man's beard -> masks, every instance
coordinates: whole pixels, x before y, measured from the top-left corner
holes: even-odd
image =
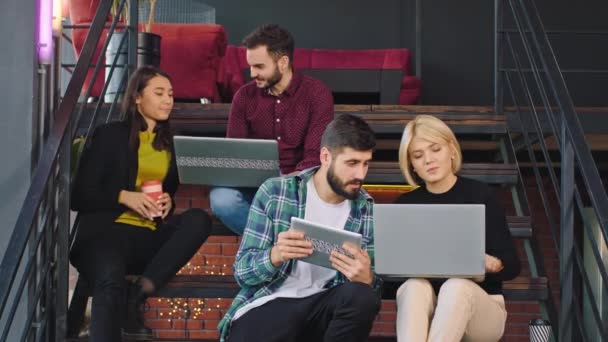
[[[266,80],[267,84],[263,87],[263,89],[268,90],[275,86],[277,84],[282,80],[282,73],[278,70],[280,69],[276,68],[274,73],[271,76],[271,77]]]
[[[335,174],[334,170],[333,161],[328,170],[327,175],[327,181],[334,193],[345,198],[349,200],[355,200],[358,198],[361,187],[364,180],[356,179],[343,183]],[[358,184],[359,188],[349,192],[346,190],[346,186],[350,184]]]

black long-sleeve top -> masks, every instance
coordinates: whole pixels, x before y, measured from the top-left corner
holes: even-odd
[[[109,225],[113,224],[117,217],[129,209],[118,202],[120,190],[135,191],[135,186],[138,168],[138,157],[137,150],[130,149],[128,145],[130,128],[129,122],[123,121],[106,124],[96,128],[90,139],[89,147],[84,150],[74,184],[70,203],[72,210],[78,211],[81,219],[79,231],[76,238],[76,242],[83,239],[94,238],[97,233],[105,231]],[[163,191],[169,193],[172,199],[178,187],[178,173],[173,149],[171,148],[171,161],[162,185]],[[175,205],[173,205],[169,217],[173,212]]]
[[[446,192],[438,194],[429,192],[424,185],[408,193],[401,195],[395,203],[408,204],[485,204],[486,234],[486,253],[501,260],[504,267],[499,273],[487,273],[483,282],[478,284],[489,294],[502,294],[502,282],[516,277],[520,272],[520,263],[507,223],[503,207],[497,197],[489,186],[481,182],[461,177],[458,177],[456,182],[452,188]],[[445,279],[436,279],[432,281],[436,293]]]

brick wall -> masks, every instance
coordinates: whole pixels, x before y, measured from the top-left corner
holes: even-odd
[[[146,324],[155,330],[156,338],[177,339],[212,339],[218,337],[216,326],[230,304],[232,299],[190,299],[174,300],[149,298],[150,309],[146,314]],[[179,272],[187,274],[232,274],[231,266],[239,244],[240,238],[211,236],[189,263]],[[528,330],[528,322],[532,319],[540,317],[540,308],[537,302],[507,302],[507,309],[509,313],[505,334],[503,341],[529,341]],[[539,243],[547,266],[554,291],[558,290],[558,266],[546,222],[542,221],[542,207],[537,197],[531,196],[532,208],[539,215],[533,215],[535,220],[540,220]],[[181,186],[175,198],[178,213],[190,207],[209,208],[208,192],[204,187],[194,186]],[[395,336],[395,328],[396,308],[394,300],[384,300],[379,314],[373,326],[372,336]],[[522,240],[516,242],[521,261],[526,259]],[[522,275],[530,275],[529,267],[524,262]],[[508,211],[512,211],[512,206],[508,206],[510,199],[505,193],[505,202]],[[534,192],[530,189],[529,194]]]

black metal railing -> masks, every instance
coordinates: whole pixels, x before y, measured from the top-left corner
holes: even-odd
[[[14,340],[27,341],[64,341],[66,336],[66,319],[68,300],[69,252],[71,228],[69,202],[72,162],[72,146],[74,138],[81,133],[76,129],[86,107],[91,107],[79,99],[90,65],[95,65],[93,78],[87,88],[84,98],[88,98],[98,72],[102,65],[100,57],[92,64],[94,54],[110,12],[112,1],[101,1],[88,31],[87,36],[65,94],[54,115],[55,120],[35,171],[28,191],[0,266],[0,341]],[[128,42],[123,38],[122,44],[129,43],[127,69],[132,72],[135,67],[135,43],[137,35],[137,6],[130,6],[129,17],[133,19],[128,26]],[[92,123],[109,120],[112,113],[98,103],[92,114]],[[115,16],[100,55],[104,54],[111,36],[117,24],[118,16]],[[119,9],[124,8],[126,2],[135,3],[135,0],[120,0]],[[117,67],[117,57],[112,62],[109,74]],[[123,87],[128,73],[124,73],[122,81]],[[102,92],[101,99],[107,88],[107,83]],[[18,320],[14,319],[17,312],[20,316]],[[90,124],[84,134],[91,130]],[[117,103],[115,98],[111,108]]]
[[[510,112],[504,106],[505,101],[511,102],[520,131],[512,133],[511,138],[524,148],[523,157],[529,159],[532,171],[550,230],[553,246],[559,257],[560,267],[559,320],[553,323],[554,336],[561,341],[587,341],[608,340],[608,318],[604,307],[597,297],[608,292],[608,276],[602,256],[602,245],[608,243],[608,199],[590,149],[586,142],[584,132],[559,66],[534,2],[523,0],[496,0],[496,39],[495,108],[498,113]],[[507,29],[503,27],[507,19],[515,26]],[[555,148],[551,151],[548,141],[555,141]]]

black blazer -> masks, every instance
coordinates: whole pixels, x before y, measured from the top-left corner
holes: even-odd
[[[130,209],[118,203],[118,198],[120,190],[134,191],[138,168],[138,159],[137,150],[131,150],[128,145],[130,126],[127,121],[106,124],[98,127],[90,137],[82,156],[72,191],[71,202],[71,209],[79,212],[80,220],[76,241],[91,238],[104,231],[124,212]],[[178,187],[178,175],[173,148],[171,148],[170,166],[163,183],[163,191],[169,193],[172,199]]]

